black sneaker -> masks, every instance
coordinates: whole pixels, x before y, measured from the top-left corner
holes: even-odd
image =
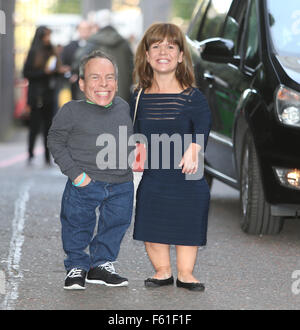
[[[128,279],[120,276],[116,273],[113,265],[112,262],[107,262],[103,264],[89,270],[86,281],[88,283],[99,284],[103,284],[107,286],[115,287],[120,286],[127,286],[128,284]]]
[[[74,268],[67,272],[67,275],[65,279],[65,284],[64,289],[73,290],[81,290],[85,289],[85,281],[87,272],[84,270],[78,268]]]

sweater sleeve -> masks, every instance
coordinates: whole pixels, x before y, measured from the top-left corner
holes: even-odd
[[[207,144],[210,131],[211,127],[211,112],[207,101],[205,96],[196,88],[194,93],[191,99],[191,117],[193,126],[193,130],[192,139],[193,143],[196,143],[196,134],[204,134],[204,151],[205,151]]]
[[[63,107],[62,107],[54,118],[48,136],[47,144],[50,151],[53,156],[55,163],[57,163],[60,168],[62,173],[69,177],[72,181],[84,171],[79,167],[78,167],[72,158],[70,152],[68,148],[68,140],[71,132],[73,128],[72,111],[67,102]]]

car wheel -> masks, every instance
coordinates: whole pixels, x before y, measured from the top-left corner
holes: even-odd
[[[241,222],[241,227],[243,231],[249,234],[259,235],[261,234],[272,235],[280,233],[283,227],[283,222],[284,218],[280,217],[272,216],[270,205],[266,202],[260,175],[260,171],[254,143],[252,137],[248,134],[245,139],[243,150],[241,165],[240,184],[240,204],[242,213]]]

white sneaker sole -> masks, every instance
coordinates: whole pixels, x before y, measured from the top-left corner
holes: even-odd
[[[71,286],[66,286],[68,287],[64,286],[65,291],[66,290],[85,290],[86,288],[79,285],[79,284],[75,284]]]
[[[121,287],[128,286],[128,281],[125,281],[121,283],[117,284],[113,284],[107,283],[101,280],[92,280],[86,279],[86,282],[89,283],[94,284],[98,284],[107,286],[112,287]]]

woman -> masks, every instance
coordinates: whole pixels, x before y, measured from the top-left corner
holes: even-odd
[[[28,79],[29,83],[28,96],[27,102],[30,108],[29,139],[29,143],[28,150],[30,163],[34,156],[34,145],[41,126],[43,127],[43,132],[45,151],[45,160],[48,165],[50,162],[50,155],[47,146],[47,137],[49,129],[51,125],[54,110],[56,93],[55,95],[56,80],[55,79],[58,72],[63,73],[67,68],[60,66],[60,64],[50,40],[51,34],[51,30],[44,26],[37,27],[24,67],[23,72],[24,77]]]
[[[183,33],[175,24],[153,24],[146,32],[137,49],[134,74],[137,85],[132,109],[134,109],[138,91],[142,89],[135,121],[135,131],[146,136],[148,145],[148,159],[149,169],[145,169],[137,193],[136,211],[134,231],[134,239],[144,241],[146,250],[156,272],[154,276],[145,281],[146,287],[155,287],[174,284],[170,260],[170,245],[176,245],[177,261],[177,286],[196,291],[204,291],[204,285],[192,275],[197,255],[198,247],[206,245],[207,222],[210,196],[208,185],[203,177],[199,180],[188,180],[188,176],[197,173],[198,167],[198,152],[204,149],[206,145],[211,123],[211,115],[206,101],[202,93],[194,87],[194,77],[191,59]],[[174,152],[178,151],[170,147],[170,169],[161,169],[163,152],[159,149],[159,169],[151,169],[151,164],[153,159],[152,148],[156,138],[164,134],[172,135],[178,133],[183,139],[186,134],[192,135],[193,139],[186,149],[179,164],[172,165],[175,158]],[[195,134],[204,134],[204,145],[196,144]]]

